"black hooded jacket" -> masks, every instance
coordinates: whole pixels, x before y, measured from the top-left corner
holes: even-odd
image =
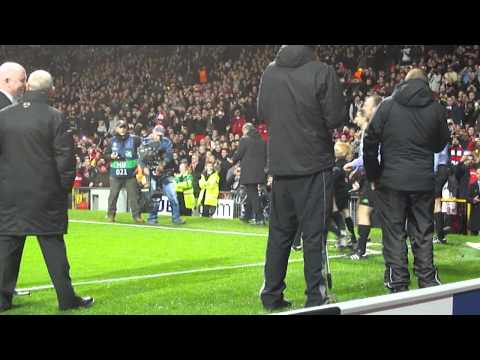
[[[281,48],[275,61],[268,66],[262,78],[259,92],[258,105],[258,117],[267,123],[269,130],[269,161],[268,166],[270,174],[278,176],[305,176],[332,169],[334,165],[334,154],[331,130],[342,127],[345,117],[345,100],[343,96],[343,89],[333,68],[316,60],[314,52],[308,45],[286,45]]]
[[[419,191],[434,191],[434,153],[438,153],[444,149],[450,137],[446,117],[445,110],[438,102],[434,101],[433,94],[426,82],[422,80],[410,80],[399,85],[392,96],[384,100],[377,110],[367,130],[364,140],[364,163],[369,181],[377,181],[379,186],[383,186],[394,190],[414,192]],[[378,163],[378,149],[381,145],[381,164]]]

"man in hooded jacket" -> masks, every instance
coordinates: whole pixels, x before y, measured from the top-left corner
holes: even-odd
[[[268,66],[262,77],[258,101],[258,116],[260,121],[265,120],[269,128],[270,139],[268,151],[268,171],[274,178],[273,184],[270,225],[265,268],[265,282],[261,292],[261,299],[264,307],[269,311],[291,306],[290,302],[284,299],[285,280],[290,253],[297,231],[303,232],[307,307],[323,305],[327,301],[326,282],[322,272],[328,222],[331,214],[333,203],[333,185],[332,170],[335,162],[332,130],[341,127],[346,117],[345,102],[339,80],[333,68],[318,61],[315,52],[315,45],[284,45],[280,50],[275,61]]]
[[[407,231],[412,243],[412,249],[415,260],[414,269],[418,279],[420,288],[440,285],[437,269],[434,264],[433,243],[434,221],[433,222],[435,181],[434,172],[434,154],[444,150],[450,136],[445,111],[439,103],[435,102],[426,77],[421,69],[413,69],[408,74],[404,83],[400,84],[392,96],[384,100],[377,110],[367,130],[364,140],[364,162],[368,179],[376,190],[380,217],[382,224],[385,265],[385,286],[392,292],[408,291],[410,281],[408,266]],[[379,145],[381,149],[381,164],[378,159]]]

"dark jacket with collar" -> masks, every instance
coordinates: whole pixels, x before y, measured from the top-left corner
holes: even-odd
[[[2,92],[0,90],[0,110],[1,110],[11,105],[12,105],[12,103],[8,97]]]
[[[266,170],[267,156],[266,145],[259,133],[255,129],[246,136],[241,138],[239,148],[232,158],[233,163],[240,161],[241,170],[240,185],[259,184],[266,184]]]
[[[47,104],[48,98],[47,93],[37,92],[27,92],[21,102],[0,112],[0,235],[22,236],[27,235],[57,235],[66,233],[68,224],[68,195],[71,191],[75,175],[75,164],[73,138],[70,130],[61,113]]]

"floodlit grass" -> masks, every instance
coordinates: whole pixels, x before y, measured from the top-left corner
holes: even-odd
[[[164,274],[160,277],[107,283],[76,286],[77,294],[95,296],[96,304],[90,309],[72,311],[65,313],[79,315],[132,314],[159,315],[171,314],[226,315],[253,315],[264,314],[258,295],[263,279],[263,268],[268,228],[250,226],[237,221],[187,218],[187,225],[181,228],[172,226],[168,217],[160,217],[160,225],[168,228],[118,226],[109,224],[90,224],[71,222],[70,233],[66,238],[73,283],[147,275]],[[333,259],[331,263],[335,293],[338,301],[343,301],[385,294],[383,283],[383,259],[380,254],[361,262],[353,262],[345,258]],[[466,247],[465,243],[477,239],[461,236],[450,236],[449,244],[436,246],[436,262],[439,268],[441,280],[447,283],[480,277],[480,251]],[[29,238],[25,247],[18,287],[25,288],[50,284],[50,280],[37,243],[34,238]],[[51,289],[35,292],[29,297],[15,297],[15,308],[7,314],[58,314],[55,292]],[[293,302],[296,309],[304,305],[304,284],[302,253],[292,253],[291,259],[295,261],[289,267],[286,297]],[[104,212],[71,211],[70,216],[71,220],[106,222]],[[381,251],[380,232],[376,229],[373,234],[374,243],[369,246],[371,250]],[[190,231],[180,229],[192,229],[247,233],[251,234],[224,234]],[[120,214],[116,221],[130,225],[131,217],[127,214]],[[330,256],[340,255],[330,242]],[[190,270],[199,271],[185,274],[166,274]],[[241,265],[249,266],[232,269],[214,269]],[[416,288],[416,279],[412,277],[412,288]]]

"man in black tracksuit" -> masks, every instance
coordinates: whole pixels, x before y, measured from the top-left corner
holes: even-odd
[[[270,139],[268,153],[268,172],[274,176],[269,237],[267,249],[265,271],[265,282],[261,292],[261,298],[264,306],[268,311],[291,306],[284,298],[283,293],[286,287],[285,279],[290,251],[297,231],[303,232],[304,248],[304,268],[307,285],[307,307],[323,305],[326,301],[326,284],[322,273],[323,253],[327,235],[327,224],[330,218],[333,204],[333,187],[332,170],[335,160],[331,129],[342,127],[345,116],[345,103],[340,83],[334,69],[327,65],[317,61],[313,46],[305,45],[286,45],[281,48],[275,61],[268,66],[262,78],[258,101],[258,120],[265,120],[269,128]]]
[[[385,279],[385,286],[393,292],[407,291],[410,283],[410,277],[408,269],[408,249],[406,243],[407,234],[406,225],[408,221],[408,235],[411,239],[414,258],[414,269],[417,276],[420,288],[440,285],[433,257],[433,240],[434,224],[433,220],[435,179],[434,174],[434,154],[444,149],[449,139],[449,134],[445,112],[441,105],[434,101],[433,94],[429,87],[425,74],[420,69],[414,69],[408,75],[405,82],[399,85],[392,97],[388,98],[381,104],[367,130],[364,142],[364,162],[368,179],[374,185],[377,194],[378,208],[382,224],[385,262],[386,266]],[[381,165],[378,161],[378,149],[381,145]]]

